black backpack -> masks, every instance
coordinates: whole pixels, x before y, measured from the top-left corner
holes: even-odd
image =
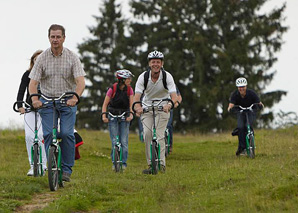
[[[146,90],[149,78],[150,70],[150,68],[145,72],[144,77],[144,90]],[[166,90],[168,90],[167,85],[166,78],[167,76],[165,71],[162,67],[161,69],[163,77],[163,85]]]

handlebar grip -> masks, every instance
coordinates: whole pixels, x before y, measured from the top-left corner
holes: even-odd
[[[23,101],[16,101],[13,105],[13,109],[15,112],[19,112],[18,108],[15,107],[19,104],[23,104],[22,105],[24,104],[26,106],[24,107],[26,111],[26,112],[30,112],[31,111],[31,107],[27,102]]]
[[[43,95],[39,93],[34,93],[36,94],[32,94],[29,96],[29,100],[32,101],[32,97],[37,96],[39,98]],[[33,106],[33,102],[30,104],[32,105],[32,109],[36,110]]]
[[[25,102],[23,101],[16,101],[13,105],[13,109],[15,112],[19,112],[18,108],[17,110],[16,108],[17,104],[22,104]]]
[[[80,102],[80,98],[76,92],[65,92],[65,95],[75,95],[78,100],[76,104],[77,106]]]
[[[133,103],[132,108],[133,112],[136,113],[135,109],[134,108],[136,104],[141,104],[142,107],[142,102],[141,101],[137,101]]]
[[[170,101],[172,106],[171,107],[172,110],[174,107],[174,101],[173,103],[172,99],[169,99],[169,98],[165,100]]]
[[[171,111],[174,107],[174,102],[171,100],[173,99],[167,98],[166,99],[162,99],[161,102],[166,101],[171,102]]]
[[[105,114],[108,115],[108,112],[102,112],[101,115],[101,122],[103,118],[104,113]]]
[[[258,110],[262,110],[263,109],[263,105],[262,104],[258,104],[256,105]]]
[[[135,115],[136,114],[130,111],[127,111],[128,115],[132,114],[133,116],[132,120],[133,118],[134,120]]]
[[[32,94],[29,96],[29,100],[32,100],[32,97],[36,96],[41,97],[41,94]]]

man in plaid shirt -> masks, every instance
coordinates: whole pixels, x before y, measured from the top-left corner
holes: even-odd
[[[51,45],[52,46],[39,55],[29,76],[30,80],[29,89],[29,93],[33,94],[37,93],[37,88],[40,84],[40,89],[42,94],[49,97],[59,97],[65,92],[75,91],[80,96],[81,96],[85,87],[85,81],[84,76],[86,75],[78,56],[68,49],[62,46],[65,40],[65,30],[63,26],[55,24],[50,26],[48,33],[48,37]],[[62,140],[61,146],[62,154],[63,181],[70,181],[70,177],[75,158],[75,143],[74,128],[76,117],[76,104],[78,99],[74,96],[67,100],[67,105],[71,107],[58,105],[57,107],[60,118],[60,132]],[[42,124],[45,143],[45,148],[48,154],[49,145],[51,144],[52,136],[53,114],[53,108],[43,108],[39,111],[42,118]],[[39,108],[45,100],[41,98],[40,101],[36,95],[32,100],[32,104],[34,108]]]

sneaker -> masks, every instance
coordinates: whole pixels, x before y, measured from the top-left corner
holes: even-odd
[[[246,149],[238,149],[236,152],[236,156],[245,155],[246,155]]]
[[[152,169],[151,165],[148,165],[148,169],[143,170],[143,172],[141,173],[146,174],[152,174]]]
[[[33,168],[32,166],[28,171],[27,176],[33,176],[34,175]]]
[[[247,152],[245,148],[244,151],[243,149],[241,153],[239,154],[243,156],[247,155]]]
[[[128,166],[122,165],[122,171],[124,171],[127,167]],[[112,165],[112,171],[115,171],[115,165]]]
[[[241,151],[238,149],[237,148],[236,155],[237,156],[239,156]]]
[[[166,171],[166,166],[162,165],[161,166],[160,171],[161,173],[165,173]]]
[[[66,182],[70,182],[70,178],[71,174],[69,173],[63,172],[62,176],[62,180]]]
[[[46,166],[43,166],[43,175],[44,177],[47,170],[48,170]]]
[[[234,136],[240,135],[239,134],[239,130],[240,129],[236,128],[232,131],[231,135]]]

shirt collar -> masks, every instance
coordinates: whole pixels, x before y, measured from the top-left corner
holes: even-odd
[[[161,80],[162,76],[161,78],[162,72],[161,74],[162,70],[158,71],[160,72],[159,75],[158,79],[157,80],[157,81]],[[150,69],[149,74],[149,80],[153,79],[151,77],[152,71]]]
[[[55,56],[50,47],[50,51],[53,57],[58,57],[62,55],[64,51],[64,48],[63,48],[61,53],[57,56]]]

